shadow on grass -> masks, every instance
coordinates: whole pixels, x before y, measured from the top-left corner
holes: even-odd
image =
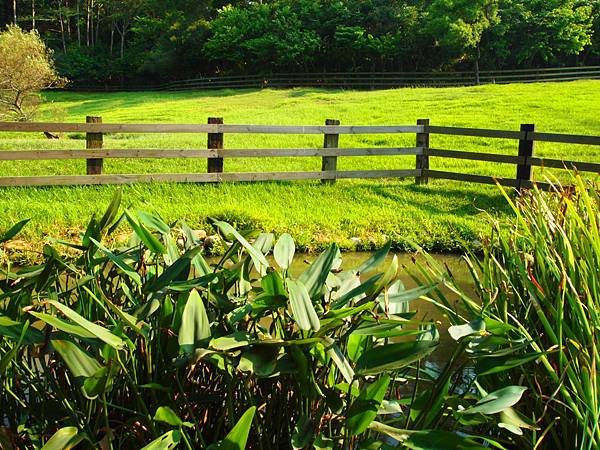
[[[142,106],[146,104],[155,105],[157,101],[171,101],[192,99],[232,97],[256,93],[261,90],[258,88],[251,89],[229,89],[199,90],[168,92],[153,91],[139,92],[51,92],[43,93],[47,100],[54,103],[56,107],[61,108],[60,103],[78,102],[77,105],[66,107],[65,110],[68,116],[100,115],[109,111]],[[46,113],[51,114],[51,110]]]

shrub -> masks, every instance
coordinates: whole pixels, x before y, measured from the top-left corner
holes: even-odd
[[[5,31],[0,33],[0,94],[0,116],[21,121],[30,120],[36,111],[39,104],[39,91],[47,88],[64,85],[66,81],[56,73],[52,59],[52,51],[47,48],[36,31],[26,32],[17,27],[9,25]]]
[[[78,242],[54,241],[78,252],[67,258],[51,245],[44,246],[44,264],[14,270],[7,268],[0,279],[0,392],[1,414],[0,443],[7,448],[37,447],[51,442],[54,448],[66,448],[78,443],[84,448],[171,448],[177,445],[190,449],[220,442],[220,448],[284,449],[289,448],[393,448],[392,443],[410,448],[459,448],[484,449],[488,443],[510,442],[511,434],[497,427],[521,396],[525,388],[509,385],[490,393],[474,387],[473,378],[464,370],[465,348],[491,349],[489,341],[481,342],[481,327],[458,327],[451,330],[460,343],[440,368],[425,361],[438,347],[439,333],[434,324],[418,320],[409,303],[439,287],[437,280],[408,290],[397,280],[398,264],[395,257],[387,264],[388,245],[355,269],[345,269],[337,246],[331,246],[297,276],[290,271],[296,247],[291,237],[237,230],[221,220],[214,223],[227,245],[225,254],[210,264],[203,258],[203,247],[185,223],[168,224],[148,213],[119,212],[119,193],[102,218],[93,218]],[[134,230],[127,247],[108,249],[101,241],[124,221]],[[482,319],[488,334],[505,341],[490,351],[502,352],[513,344],[502,325]],[[7,232],[1,242],[13,237],[27,222],[21,222]],[[274,264],[265,257],[272,253]],[[375,270],[385,264],[383,273]]]

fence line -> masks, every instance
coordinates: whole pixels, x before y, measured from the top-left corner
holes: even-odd
[[[342,126],[338,120],[328,119],[325,126],[224,125],[222,118],[209,118],[208,124],[105,124],[100,117],[88,116],[85,123],[34,123],[0,122],[0,132],[86,132],[86,150],[59,149],[47,150],[0,150],[0,161],[86,159],[87,175],[21,176],[0,176],[0,186],[87,185],[150,182],[197,182],[306,180],[316,179],[329,184],[338,179],[355,178],[401,178],[414,177],[417,184],[424,184],[434,178],[489,184],[495,183],[520,189],[533,187],[532,168],[537,166],[600,173],[600,163],[586,162],[536,157],[534,153],[536,141],[600,146],[600,136],[576,135],[538,132],[533,124],[523,124],[519,131],[435,126],[430,124],[428,119],[420,119],[416,125],[384,126]],[[207,135],[207,149],[103,149],[104,133],[134,133],[202,133]],[[207,173],[147,174],[104,174],[103,163],[105,158],[198,158],[207,160]],[[253,149],[223,149],[224,133],[277,134],[317,134],[325,136],[323,148]],[[224,158],[269,158],[274,157],[322,157],[322,171],[302,172],[224,172]],[[518,144],[517,153],[513,155],[430,148],[430,136],[435,134],[515,140]],[[503,178],[430,169],[430,158],[444,158],[494,162],[516,165],[516,178]],[[337,157],[376,156],[398,156],[415,155],[415,167],[398,170],[365,170],[337,171]],[[345,134],[415,134],[415,147],[339,148],[339,136]],[[535,183],[542,188],[548,188],[547,183]]]
[[[497,70],[469,71],[441,72],[360,72],[292,73],[210,76],[181,80],[150,86],[133,86],[126,88],[114,87],[84,86],[68,88],[73,90],[118,91],[145,91],[152,90],[175,91],[205,89],[270,88],[321,87],[349,89],[381,89],[410,86],[463,86],[485,84],[525,83],[555,81],[570,81],[582,79],[600,79],[600,66],[584,66],[557,68]]]

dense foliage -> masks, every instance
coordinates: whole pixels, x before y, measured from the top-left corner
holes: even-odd
[[[0,120],[7,118],[23,121],[31,118],[37,109],[39,102],[39,92],[43,89],[62,85],[64,81],[56,72],[52,58],[52,53],[46,46],[35,31],[26,32],[15,26],[9,26],[6,31],[0,33],[0,95]]]
[[[215,222],[228,251],[209,265],[203,256],[205,249],[195,233],[182,222],[170,225],[147,213],[120,212],[118,195],[102,218],[93,218],[78,242],[54,242],[72,248],[71,256],[62,256],[56,247],[46,244],[43,264],[16,270],[7,266],[0,277],[0,445],[4,448],[64,449],[79,441],[81,448],[204,448],[221,440],[220,449],[269,449],[396,448],[484,449],[491,443],[509,445],[527,424],[513,408],[527,390],[517,383],[486,391],[477,380],[491,370],[467,369],[481,359],[512,354],[520,357],[498,369],[507,370],[540,356],[524,349],[528,342],[513,327],[480,313],[476,321],[454,325],[449,332],[458,343],[437,361],[428,359],[438,351],[440,335],[434,323],[419,319],[411,302],[440,287],[440,279],[407,290],[397,278],[398,261],[387,257],[389,245],[354,269],[345,268],[337,246],[331,246],[295,277],[291,269],[295,245],[291,237],[238,231],[225,222]],[[111,250],[101,243],[125,221],[134,231],[127,243]],[[26,220],[5,232],[0,243],[10,240],[26,225]],[[272,253],[273,265],[265,256]]]
[[[441,267],[433,271],[438,276],[445,274],[452,291],[462,299],[463,311],[455,309],[452,298],[438,290],[434,297],[458,325],[463,322],[464,309],[472,315],[487,315],[515,328],[508,335],[524,337],[523,343],[513,347],[514,352],[522,346],[541,356],[537,363],[516,366],[508,370],[498,370],[533,356],[520,357],[511,352],[495,356],[489,355],[480,359],[477,369],[480,373],[487,368],[488,375],[478,379],[483,387],[490,388],[518,382],[529,387],[520,405],[523,411],[529,411],[529,419],[521,418],[523,426],[536,428],[536,432],[523,435],[518,448],[579,449],[600,449],[600,394],[598,373],[600,338],[600,216],[598,212],[600,197],[596,187],[587,185],[581,178],[577,178],[575,189],[560,189],[549,195],[537,191],[526,194],[514,202],[507,198],[515,214],[509,233],[496,227],[494,237],[484,245],[483,258],[469,258],[475,284],[475,295],[461,289]]]
[[[248,1],[200,0],[15,0],[0,3],[0,25],[15,22],[24,29],[37,28],[48,44],[55,49],[61,73],[79,84],[149,83],[217,73],[238,74],[294,71],[420,71],[481,68],[498,69],[599,63],[600,0],[285,0]]]

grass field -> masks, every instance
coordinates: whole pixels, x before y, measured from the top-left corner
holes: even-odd
[[[309,89],[247,91],[222,91],[119,93],[50,93],[38,120],[83,122],[86,115],[101,115],[105,123],[205,123],[209,116],[223,117],[228,124],[321,125],[328,118],[340,119],[345,125],[411,125],[419,118],[429,118],[433,125],[459,126],[518,130],[520,123],[535,123],[539,131],[600,135],[600,80],[563,83],[496,85],[461,88],[427,88],[364,92]],[[415,186],[413,180],[343,180],[332,186],[322,186],[318,181],[212,185],[172,184],[123,186],[125,202],[133,207],[157,212],[167,220],[183,218],[194,227],[204,227],[208,216],[221,218],[240,225],[249,224],[267,231],[290,232],[304,250],[314,250],[334,241],[346,249],[355,249],[354,236],[363,242],[358,248],[374,248],[391,238],[400,249],[412,240],[431,250],[452,251],[486,233],[488,217],[482,210],[501,216],[508,211],[496,187],[435,180],[424,186]],[[0,188],[0,231],[22,218],[32,218],[23,235],[26,240],[39,241],[39,237],[76,234],[92,213],[105,207],[117,187]],[[206,135],[181,135],[121,134],[105,136],[105,148],[206,148]],[[206,172],[206,160],[105,160],[105,173]],[[321,147],[323,136],[225,135],[225,148]],[[320,158],[226,159],[225,171],[320,170]],[[60,140],[47,140],[41,135],[0,133],[0,149],[85,148],[84,134],[64,134]],[[33,162],[0,162],[0,175],[85,174],[85,161],[41,161]],[[432,136],[431,147],[517,155],[517,142],[492,139]],[[513,165],[432,158],[430,168],[488,175],[514,177],[516,169]],[[415,168],[413,157],[368,157],[338,158],[339,170]],[[540,156],[600,162],[600,148],[539,143],[535,151]],[[340,147],[414,146],[415,136],[366,135],[340,137]],[[540,180],[551,171],[536,168],[535,177]]]

